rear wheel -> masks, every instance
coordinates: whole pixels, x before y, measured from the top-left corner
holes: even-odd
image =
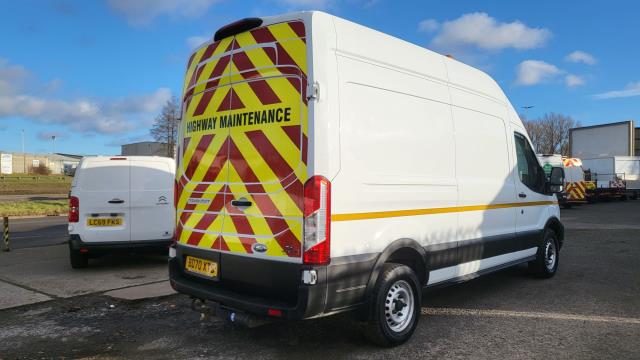
[[[88,265],[88,259],[87,255],[81,253],[77,250],[73,249],[70,244],[69,247],[69,251],[70,261],[71,267],[75,269],[80,268],[86,268]]]
[[[366,334],[368,339],[379,345],[388,347],[400,345],[409,339],[415,330],[418,322],[421,306],[421,289],[417,278],[413,270],[407,266],[401,264],[389,263],[384,266],[374,289],[370,306],[370,320],[366,328]]]
[[[554,276],[557,271],[559,263],[559,251],[558,240],[555,232],[550,229],[546,229],[544,233],[544,238],[542,243],[538,248],[536,259],[528,263],[529,268],[533,275],[542,278],[550,278]]]

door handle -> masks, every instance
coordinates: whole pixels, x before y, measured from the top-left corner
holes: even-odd
[[[231,203],[232,206],[239,207],[248,207],[252,205],[252,202],[247,200],[232,200]]]
[[[528,196],[524,193],[520,193],[517,195],[521,198],[525,198]]]
[[[108,203],[113,204],[121,204],[125,202],[124,200],[118,199],[117,198],[115,199],[109,200]]]

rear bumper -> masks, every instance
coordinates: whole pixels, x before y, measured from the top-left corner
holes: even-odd
[[[282,315],[277,317],[283,319],[296,320],[314,317],[323,314],[326,301],[326,267],[318,267],[252,258],[200,249],[177,246],[176,257],[169,259],[170,284],[177,291],[202,300],[211,301],[227,309],[263,316],[269,316],[269,310],[279,310]],[[219,280],[207,279],[184,271],[184,259],[187,254],[193,256],[213,260],[219,262]],[[302,285],[302,271],[315,269],[319,278],[315,285]]]
[[[69,243],[72,250],[88,249],[90,253],[101,252],[111,252],[120,250],[124,251],[133,249],[138,250],[154,250],[167,249],[172,242],[171,239],[166,239],[142,241],[107,242],[101,242],[97,243],[91,242],[83,242],[80,235],[74,234],[69,235]]]

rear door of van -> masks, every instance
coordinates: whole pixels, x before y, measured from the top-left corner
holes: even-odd
[[[80,216],[78,226],[78,232],[84,242],[126,242],[130,240],[130,227],[131,219],[129,206],[130,202],[130,173],[129,160],[125,158],[100,158],[88,161],[78,172],[77,188],[72,192],[79,198],[80,208]]]
[[[173,235],[174,222],[173,203],[173,189],[174,171],[171,163],[162,158],[139,159],[133,158],[130,161],[130,182],[131,196],[130,208],[131,220],[130,225],[132,242],[140,241],[170,239]]]
[[[211,44],[196,52],[190,61],[185,92],[183,121],[184,149],[179,167],[178,234],[182,244],[246,256],[301,263],[302,247],[303,185],[307,177],[307,53],[305,27],[303,21],[289,21],[256,28]],[[202,145],[202,137],[212,137]]]

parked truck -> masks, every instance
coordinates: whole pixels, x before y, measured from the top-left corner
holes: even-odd
[[[640,150],[636,145],[636,134],[637,130],[634,126],[634,121],[628,121],[581,127],[570,129],[569,138],[570,156],[582,159],[589,159],[613,156],[636,156],[640,155]]]
[[[583,159],[583,165],[586,170],[589,180],[594,184],[594,188],[588,191],[588,195],[595,200],[606,198],[616,198],[624,200],[628,198],[637,199],[640,194],[640,156],[609,156],[602,157]]]
[[[559,167],[563,169],[564,175],[564,182],[563,189],[557,193],[559,203],[563,208],[567,208],[587,202],[586,197],[588,185],[586,181],[581,159],[565,157],[559,154],[538,154],[539,161],[542,164],[546,174],[549,175],[552,167]]]

